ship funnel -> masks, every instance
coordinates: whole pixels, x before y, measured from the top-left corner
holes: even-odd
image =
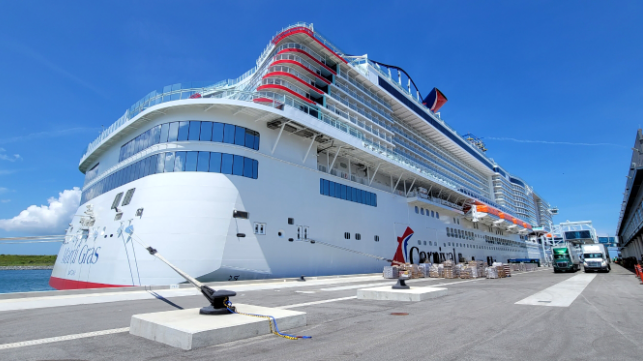
[[[437,112],[447,101],[446,96],[438,89],[434,87],[424,100],[423,104],[433,112]]]

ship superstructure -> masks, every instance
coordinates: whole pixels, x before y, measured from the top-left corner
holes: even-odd
[[[477,147],[456,133],[436,112],[447,100],[435,87],[424,100],[409,75],[401,68],[342,52],[310,25],[299,23],[278,31],[256,62],[256,66],[237,79],[213,83],[181,83],[149,93],[90,144],[78,167],[86,176],[80,208],[69,228],[50,282],[56,288],[67,288],[170,284],[182,280],[140,249],[132,236],[154,246],[178,266],[203,281],[377,272],[386,264],[358,253],[392,257],[399,249],[406,262],[483,259],[489,261],[526,257],[529,248],[539,246],[526,241],[533,226],[546,225],[543,212],[549,206],[521,179],[505,171]]]

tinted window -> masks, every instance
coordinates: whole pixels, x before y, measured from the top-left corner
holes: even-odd
[[[227,154],[222,154],[221,173],[228,174],[232,174],[233,162],[233,155]]]
[[[199,139],[202,141],[211,141],[212,139],[212,127],[213,123],[211,122],[201,122],[200,137]]]
[[[240,127],[236,127],[235,140],[235,144],[238,145],[244,146],[245,142],[245,128]]]
[[[198,152],[197,169],[197,171],[203,172],[207,172],[209,170],[210,152]],[[202,129],[203,131],[203,126]]]
[[[254,132],[250,130],[246,129],[245,132],[245,146],[254,149],[254,143],[255,139]]]
[[[377,206],[376,194],[358,189],[348,186],[322,179],[320,180],[320,194],[351,201],[373,206]]]
[[[151,129],[150,140],[150,145],[154,145],[160,143],[161,127],[160,125]]]
[[[212,141],[217,142],[223,142],[223,138],[224,124],[220,123],[214,123],[213,126]]]
[[[178,136],[178,141],[184,141],[188,139],[189,127],[189,122],[185,121],[183,121],[179,123]]]
[[[253,179],[258,179],[258,162],[257,160],[253,160]]]
[[[137,136],[134,141],[134,148],[133,153],[136,154],[140,150],[141,146],[141,136]]]
[[[169,142],[177,141],[178,138],[179,124],[178,122],[172,122],[174,123],[170,123],[168,139],[168,143]]]
[[[168,137],[170,125],[170,123],[166,123],[161,125],[160,137],[159,141],[160,143],[164,143],[168,141]]]
[[[215,172],[220,173],[221,171],[221,153],[216,152],[212,152],[210,156],[210,161],[209,172]]]
[[[226,143],[229,143],[234,144],[235,125],[225,124],[224,129],[224,137],[223,141]]]
[[[253,173],[253,160],[249,158],[245,158],[244,156],[243,163],[244,163],[243,176],[251,178],[254,178]]]
[[[175,163],[174,162],[174,153],[170,153],[172,152],[168,153],[165,153],[165,167],[164,165],[165,172],[173,172],[174,170]]]
[[[146,171],[147,159],[142,159],[144,160],[139,161],[139,166],[138,177],[136,178],[141,178],[145,176],[146,176]]]
[[[144,176],[147,176],[153,173],[153,168],[156,164],[155,163],[155,158],[153,155],[152,157],[148,157],[146,160],[145,171]]]
[[[254,137],[254,148],[255,150],[259,150],[259,148],[260,136],[258,132],[255,132]]]
[[[163,154],[159,154],[155,156],[156,158],[156,168],[154,173],[163,173],[164,171],[165,159],[165,155]]]
[[[236,175],[243,175],[243,173],[244,161],[242,156],[234,155],[233,170],[233,174]]]
[[[189,130],[189,135],[188,140],[200,140],[200,134],[201,122],[199,121],[190,121]]]
[[[191,151],[187,153],[187,159],[185,169],[187,171],[196,171],[197,169],[197,161],[198,153],[200,153],[195,151]]]
[[[149,130],[142,134],[142,145],[143,143],[141,150],[144,149],[148,148],[150,145],[150,140],[149,142],[151,131],[152,130]]]

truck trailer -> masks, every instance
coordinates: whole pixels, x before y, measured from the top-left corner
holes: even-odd
[[[602,271],[609,272],[611,269],[611,262],[608,250],[603,244],[585,244],[581,246],[582,250],[583,258],[583,263],[584,269],[586,273],[590,271]]]

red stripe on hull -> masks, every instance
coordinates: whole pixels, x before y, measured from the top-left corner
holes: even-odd
[[[317,74],[311,70],[301,63],[294,60],[284,59],[280,60],[277,60],[270,64],[270,66],[281,64],[293,64],[306,71],[313,75],[327,84],[328,84],[332,83],[318,74]]]
[[[324,93],[324,92],[317,88],[313,86],[309,83],[294,75],[286,72],[270,72],[263,76],[262,79],[264,79],[275,76],[282,76],[290,78],[295,80],[300,83],[304,85],[308,88],[316,92],[321,95],[325,94]]]
[[[51,276],[49,281],[49,285],[53,288],[59,290],[79,289],[102,288],[128,287],[133,287],[130,285],[117,285],[97,283],[69,280],[55,277]]]
[[[337,75],[336,71],[335,71],[315,58],[311,55],[305,51],[300,49],[295,49],[290,48],[279,51],[277,54],[287,53],[288,52],[295,52],[306,55],[309,59],[313,61],[318,65],[324,68],[330,72],[334,75]]]
[[[276,45],[281,41],[290,36],[298,34],[304,34],[309,36],[315,42],[323,47],[332,54],[347,65],[349,63],[341,57],[327,46],[321,42],[315,37],[313,32],[309,29],[304,27],[296,27],[287,30],[275,36],[271,42]]]
[[[299,98],[300,99],[310,104],[316,104],[315,102],[310,100],[306,98],[286,87],[280,85],[272,84],[267,84],[257,87],[257,90],[270,89],[276,89],[284,91]]]

